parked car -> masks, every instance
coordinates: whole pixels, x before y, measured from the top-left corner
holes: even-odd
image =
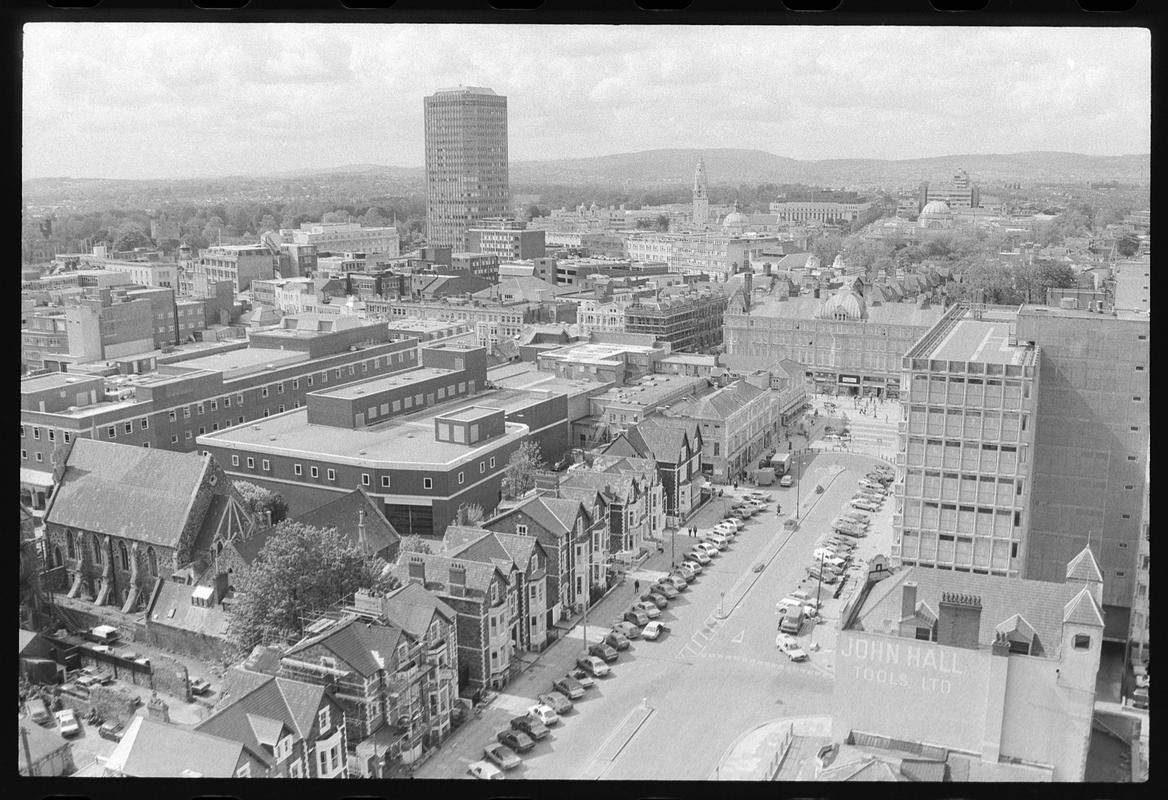
[[[101,737],[111,741],[118,742],[123,738],[124,728],[123,723],[114,720],[110,720],[101,724],[98,730],[98,735]]]
[[[624,613],[623,620],[634,624],[642,628],[648,623],[649,618],[643,609],[634,607]]]
[[[80,725],[73,710],[71,709],[64,709],[55,713],[60,735],[70,738],[79,734],[81,730]]]
[[[796,634],[800,632],[806,616],[803,606],[795,606],[787,610],[780,622],[780,631],[785,633]]]
[[[863,538],[866,536],[866,532],[856,530],[851,528],[833,528],[833,531],[838,535],[845,537],[849,537],[853,539]]]
[[[116,644],[120,636],[118,629],[109,625],[99,625],[87,631],[86,636],[90,641],[107,646]]]
[[[712,532],[720,535],[724,537],[729,541],[738,535],[738,529],[729,523],[723,522],[719,522],[712,528]]]
[[[694,547],[695,550],[703,550],[711,559],[717,557],[720,555],[718,547],[710,542],[698,542]]]
[[[550,708],[555,712],[557,716],[569,713],[573,707],[572,701],[567,696],[557,691],[538,695],[537,699],[539,703]]]
[[[640,597],[643,602],[651,603],[660,610],[666,608],[668,604],[668,599],[665,594],[654,589],[651,589]]]
[[[468,767],[468,773],[477,779],[488,780],[499,780],[505,777],[503,772],[492,764],[486,761],[480,760],[471,763]]]
[[[589,655],[595,656],[601,659],[607,663],[613,663],[618,659],[619,655],[616,649],[602,642],[591,645],[588,649]]]
[[[779,483],[780,487],[787,488],[793,486],[793,476],[789,473],[783,475],[780,479]]]
[[[641,634],[641,627],[626,620],[615,623],[612,630],[614,632],[624,636],[629,641],[639,638]]]
[[[729,541],[727,537],[723,534],[711,531],[703,537],[703,542],[714,545],[717,550],[724,550],[728,547]]]
[[[591,675],[581,668],[574,668],[567,673],[565,677],[569,678],[579,683],[585,690],[595,687],[595,680]]]
[[[884,483],[870,479],[865,478],[859,480],[858,484],[860,487],[883,493],[885,488]]]
[[[497,738],[498,742],[516,753],[523,753],[535,747],[535,741],[525,733],[512,729],[505,729],[497,733]]]
[[[209,682],[202,678],[195,678],[190,681],[190,689],[192,694],[199,695],[207,694],[210,690],[211,686]]]
[[[1135,680],[1135,684],[1137,688],[1148,688],[1150,681],[1149,674],[1146,665],[1138,663],[1133,666],[1133,672]]]
[[[577,659],[577,665],[588,673],[594,677],[602,677],[610,673],[610,668],[600,659],[594,656],[583,656]]]
[[[745,504],[731,506],[730,513],[738,517],[744,521],[748,519],[756,513],[759,510],[753,506],[749,506]]]
[[[526,734],[533,739],[537,741],[546,737],[550,732],[546,726],[538,719],[529,715],[525,714],[514,718],[510,722],[510,727]]]
[[[29,699],[28,704],[30,717],[34,723],[44,726],[46,726],[52,722],[53,718],[44,699],[37,697]]]
[[[737,532],[745,529],[745,524],[741,519],[734,517],[728,517],[720,521],[719,525],[726,524],[733,526]]]
[[[826,568],[821,570],[817,566],[807,567],[807,576],[814,580],[821,580],[823,583],[831,585],[837,582],[837,575],[831,570]]]
[[[662,634],[670,631],[669,627],[657,621],[651,621],[645,628],[643,632],[643,638],[650,640],[657,640]]]
[[[553,680],[552,685],[553,690],[566,696],[571,700],[575,700],[581,698],[585,693],[585,688],[582,683],[569,675]]]
[[[808,617],[818,617],[818,605],[814,599],[804,601],[790,596],[786,596],[775,605],[781,615],[785,615],[796,609],[801,609],[804,615]]]
[[[608,632],[604,639],[605,644],[619,652],[629,649],[630,645],[629,639],[623,634],[615,630]]]
[[[669,600],[675,599],[678,595],[679,591],[667,577],[661,579],[651,587],[651,592],[658,593],[662,595]]]
[[[75,683],[78,687],[88,691],[90,690],[95,686],[100,685],[100,682],[97,677],[84,671],[75,678]]]
[[[513,769],[521,764],[521,759],[509,748],[501,744],[492,744],[484,747],[484,755],[486,759],[492,762],[497,766],[505,770]]]
[[[773,495],[769,493],[755,491],[748,493],[747,498],[760,500],[766,503],[773,501]]]
[[[696,558],[686,557],[679,566],[679,569],[687,581],[691,581],[695,579],[702,570],[702,565]]]
[[[856,509],[846,510],[839,515],[841,518],[850,519],[863,524],[868,524],[871,518],[869,513]]]
[[[806,661],[808,658],[806,652],[801,649],[796,639],[790,635],[780,632],[776,638],[776,646],[786,654],[791,661],[796,662]]]
[[[705,549],[699,548],[695,545],[685,556],[695,561],[701,566],[709,565],[711,558],[709,554]]]
[[[1136,688],[1132,694],[1132,707],[1139,709],[1150,709],[1149,694],[1150,687]]]
[[[648,601],[639,601],[633,605],[631,610],[641,610],[647,618],[649,620],[659,617],[661,612],[655,603]]]
[[[853,508],[857,508],[862,510],[875,512],[879,510],[879,506],[866,500],[860,499],[854,499],[849,503]]]

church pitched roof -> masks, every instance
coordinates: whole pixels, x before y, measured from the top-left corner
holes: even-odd
[[[1088,588],[1083,588],[1073,599],[1068,602],[1064,608],[1063,623],[1067,623],[1099,627],[1103,629],[1105,625],[1103,617]]]
[[[1067,581],[1103,582],[1103,577],[1093,554],[1089,547],[1085,547],[1077,556],[1068,563],[1065,577]]]

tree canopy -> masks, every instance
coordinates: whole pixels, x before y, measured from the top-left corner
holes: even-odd
[[[332,528],[317,528],[286,520],[278,526],[250,566],[243,569],[236,580],[237,601],[230,606],[230,629],[236,645],[244,653],[267,640],[285,640],[303,634],[304,616],[325,609],[363,588],[388,591],[398,584],[397,579],[389,573],[388,564],[379,558],[369,559],[345,536]]]
[[[288,510],[287,502],[281,494],[247,481],[236,481],[232,484],[242,497],[249,509],[260,523],[266,522],[266,512],[271,511],[271,523],[275,525],[286,519]]]
[[[505,497],[509,499],[518,498],[534,487],[535,483],[534,477],[536,472],[544,468],[543,460],[539,443],[531,440],[524,442],[511,454],[502,479],[502,490]]]

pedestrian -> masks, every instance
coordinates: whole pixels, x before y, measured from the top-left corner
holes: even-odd
[[[634,594],[638,594],[639,592],[639,579],[634,581]]]

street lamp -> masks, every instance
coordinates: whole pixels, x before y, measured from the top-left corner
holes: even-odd
[[[720,611],[720,616],[724,618],[724,604],[725,592],[721,592]]]

